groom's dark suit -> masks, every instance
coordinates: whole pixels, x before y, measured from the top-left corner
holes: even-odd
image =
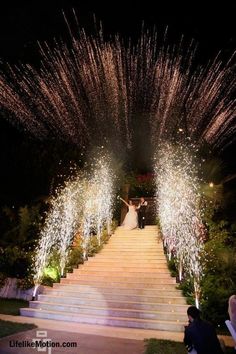
[[[146,221],[146,214],[147,202],[145,201],[143,202],[141,202],[138,206],[137,211],[138,209],[138,220],[139,228],[142,229],[145,227]]]

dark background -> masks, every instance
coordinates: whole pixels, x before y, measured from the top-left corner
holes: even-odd
[[[168,25],[170,39],[174,41],[179,39],[182,34],[189,40],[193,38],[198,42],[198,52],[197,59],[200,64],[205,64],[221,50],[223,60],[227,60],[236,48],[236,29],[235,25],[236,3],[224,1],[219,4],[211,3],[192,2],[191,7],[183,2],[139,1],[110,1],[106,4],[98,0],[95,4],[90,1],[22,1],[17,5],[9,1],[0,6],[0,57],[1,61],[13,64],[20,61],[38,65],[39,61],[37,42],[50,41],[55,37],[67,40],[68,33],[62,13],[63,9],[68,19],[72,18],[72,7],[76,11],[80,24],[92,33],[94,29],[94,13],[98,22],[102,20],[105,35],[119,33],[125,37],[138,38],[143,21],[149,27],[155,26],[161,34]],[[2,118],[0,118],[0,162],[1,172],[0,191],[1,205],[15,201],[26,202],[31,199],[49,192],[54,175],[60,171],[60,152],[63,147],[55,147],[56,142],[48,144],[30,140],[28,134],[19,131]],[[235,145],[231,147],[220,156],[225,163],[227,174],[235,172],[234,163],[236,151]]]
[[[78,16],[81,25],[92,31],[94,27],[93,14],[98,20],[102,20],[105,33],[114,33],[118,32],[125,36],[135,37],[139,32],[143,21],[150,27],[155,25],[159,31],[168,26],[171,34],[179,38],[182,33],[187,38],[194,39],[198,42],[203,60],[207,60],[221,50],[229,54],[236,48],[235,21],[236,6],[235,2],[224,1],[219,4],[206,2],[202,3],[198,1],[187,5],[183,2],[157,1],[123,1],[97,2],[73,0],[54,1],[22,1],[17,5],[13,5],[10,1],[0,6],[0,57],[13,61],[21,59],[33,61],[37,61],[37,56],[35,50],[37,41],[49,40],[54,37],[64,37],[67,31],[61,10],[69,17],[72,13],[71,9],[74,8]]]

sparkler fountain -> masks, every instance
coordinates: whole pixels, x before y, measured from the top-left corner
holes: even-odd
[[[84,190],[85,199],[81,227],[81,235],[83,239],[83,256],[85,260],[87,257],[87,248],[90,235],[92,229],[96,230],[96,234],[98,239],[99,246],[101,242],[101,234],[103,227],[107,226],[107,222],[111,219],[112,212],[112,208],[114,192],[114,181],[115,177],[111,167],[109,159],[106,157],[102,156],[96,160],[92,170],[89,175],[87,179],[87,186],[85,192]]]
[[[199,206],[200,195],[199,190],[199,182],[193,156],[190,155],[190,149],[186,150],[186,146],[163,143],[158,154],[156,167],[158,170],[156,174],[157,178],[158,208],[161,228],[164,240],[164,243],[167,248],[169,259],[173,254],[176,258],[179,269],[179,279],[182,280],[183,270],[193,278],[196,298],[196,305],[199,306],[199,291],[200,282],[203,272],[201,259],[203,258],[203,236],[202,232],[203,228]]]
[[[87,248],[92,229],[96,231],[100,241],[101,231],[112,214],[112,208],[114,188],[114,175],[109,164],[109,159],[108,155],[104,154],[97,159],[93,165],[92,170],[86,173],[77,172],[76,176],[70,179],[66,182],[64,187],[58,188],[51,202],[51,209],[48,213],[43,229],[42,229],[34,262],[35,264],[35,273],[34,277],[36,286],[36,290],[43,276],[44,270],[48,264],[52,250],[57,250],[60,257],[60,271],[63,276],[68,254],[69,248],[76,233],[79,229],[83,242],[84,260],[87,256]]]
[[[158,205],[162,231],[169,254],[176,252],[180,266],[180,277],[182,267],[188,267],[195,280],[196,293],[199,282],[201,270],[199,258],[202,251],[202,242],[198,231],[201,224],[201,214],[198,208],[198,184],[195,174],[195,167],[190,165],[191,157],[179,147],[176,152],[168,143],[172,142],[178,130],[184,131],[185,137],[197,147],[205,142],[215,149],[224,149],[235,139],[236,123],[236,100],[234,95],[236,87],[235,68],[235,55],[223,64],[219,55],[205,67],[194,67],[194,59],[196,45],[192,42],[186,51],[183,38],[178,46],[169,46],[166,40],[162,46],[155,31],[143,31],[136,44],[126,43],[118,36],[106,42],[101,31],[94,37],[88,36],[82,28],[77,35],[71,32],[71,41],[69,45],[57,41],[52,49],[46,44],[40,45],[41,67],[37,70],[28,64],[17,67],[8,67],[8,71],[0,73],[0,104],[6,111],[12,122],[25,127],[39,139],[52,135],[78,145],[92,146],[93,144],[109,146],[111,150],[130,152],[134,145],[134,127],[138,125],[138,119],[146,119],[144,123],[150,133],[153,150],[158,146],[166,146],[166,151],[162,147],[159,156],[159,162],[156,166],[159,204]],[[109,213],[112,191],[111,182],[103,182],[102,177],[104,172],[101,166],[100,172],[85,180],[80,195],[84,195],[83,214],[81,218],[83,226],[84,254],[86,258],[86,247],[91,227],[96,226],[99,238],[101,227]],[[57,225],[57,217],[60,207],[55,206],[42,232],[40,249],[46,249],[41,258],[36,261],[38,271],[37,280],[41,276],[51,245],[58,242],[60,227],[54,234],[50,230],[51,224]],[[74,192],[68,199],[67,212],[70,208],[70,232],[65,225],[62,252],[65,253],[72,230],[76,224],[74,214]],[[102,193],[109,189],[109,198]],[[92,201],[92,195],[96,195],[97,201]],[[144,136],[146,145],[149,137]],[[64,269],[64,260],[60,266]]]
[[[84,179],[82,175],[78,174],[75,180],[68,180],[65,184],[65,186],[57,189],[55,195],[51,199],[51,208],[48,213],[39,238],[39,242],[37,247],[34,261],[35,267],[35,272],[34,276],[35,284],[38,285],[43,277],[45,268],[47,267],[52,251],[57,250],[60,255],[60,272],[63,274],[70,244],[73,237],[78,227],[82,211],[83,204],[81,200],[83,197],[84,183]]]

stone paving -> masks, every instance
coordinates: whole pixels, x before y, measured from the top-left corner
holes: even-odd
[[[59,354],[63,353],[72,354],[138,354],[143,354],[144,350],[144,344],[142,341],[123,338],[116,338],[80,333],[74,333],[51,330],[34,329],[29,331],[13,335],[0,340],[0,354],[25,354],[38,353]],[[16,341],[24,343],[23,341],[31,343],[32,339],[39,338],[38,334],[46,334],[46,337],[41,338],[45,341],[50,339],[54,344],[58,343],[73,346],[72,348],[67,347],[65,348],[45,348],[45,351],[39,351],[35,348],[22,348],[12,347]]]
[[[146,338],[151,338],[171,340],[183,342],[183,333],[140,329],[111,327],[98,325],[92,325],[59,321],[31,318],[20,316],[0,315],[0,319],[8,321],[26,323],[34,323],[39,328],[29,331],[23,332],[4,338],[0,340],[0,354],[21,354],[38,353],[37,349],[27,348],[10,348],[10,340],[31,340],[38,337],[36,331],[47,331],[47,338],[49,338],[54,342],[77,342],[77,348],[60,348],[52,349],[51,354],[58,354],[62,353],[75,354],[144,354],[144,344],[143,340]],[[220,336],[225,341],[226,346],[234,346],[234,342],[230,336]],[[45,351],[40,353],[51,353]]]

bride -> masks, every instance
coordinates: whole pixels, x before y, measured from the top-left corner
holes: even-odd
[[[128,211],[122,224],[123,227],[128,230],[134,229],[138,227],[138,216],[137,214],[135,205],[133,205],[131,200],[130,199],[129,204],[123,199],[120,196],[120,200],[121,200],[125,203],[128,208]]]

